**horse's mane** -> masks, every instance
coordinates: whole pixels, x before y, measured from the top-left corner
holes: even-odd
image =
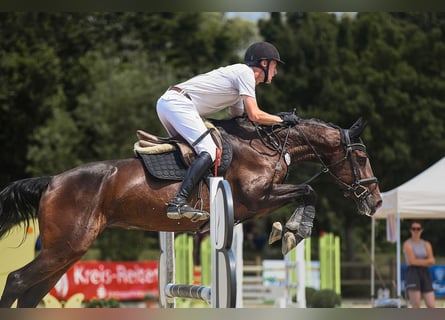
[[[222,129],[229,134],[239,137],[242,137],[248,139],[254,139],[257,135],[254,123],[248,119],[249,118],[245,115],[227,119],[221,120],[213,119],[209,119],[210,122],[215,125],[218,129]]]
[[[215,126],[223,129],[227,132],[234,135],[241,137],[248,137],[253,134],[256,135],[256,128],[254,123],[248,119],[247,115],[243,115],[229,119],[221,120],[213,119],[209,119]],[[339,126],[316,118],[311,118],[307,119],[303,118],[299,118],[300,121],[298,125],[300,126],[307,125],[312,125],[323,126],[327,128],[336,129],[341,129]],[[280,130],[284,128],[284,127],[277,125],[270,126],[264,125],[260,125],[261,129],[265,131],[271,131]]]

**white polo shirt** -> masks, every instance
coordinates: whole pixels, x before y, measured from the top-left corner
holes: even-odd
[[[175,85],[184,90],[191,98],[199,114],[203,116],[216,112],[228,107],[235,107],[244,110],[244,107],[241,95],[246,95],[255,98],[255,83],[254,72],[249,66],[240,63],[219,68],[203,74],[198,75],[184,82]]]

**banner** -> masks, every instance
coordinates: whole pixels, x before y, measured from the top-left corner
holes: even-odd
[[[59,300],[66,300],[75,293],[83,293],[86,301],[93,299],[107,299],[114,298],[118,300],[142,300],[147,293],[158,297],[158,261],[120,262],[84,261],[75,263],[62,277],[49,293],[54,296]]]

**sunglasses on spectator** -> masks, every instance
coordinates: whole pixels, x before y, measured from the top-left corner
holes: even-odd
[[[420,227],[411,227],[410,230],[415,231],[419,231],[423,229]]]

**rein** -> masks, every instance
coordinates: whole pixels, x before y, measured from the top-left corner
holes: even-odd
[[[285,147],[287,143],[290,134],[291,126],[287,126],[287,132],[283,144],[281,144],[281,141],[273,129],[271,132],[266,132],[263,127],[256,125],[258,124],[253,123],[255,127],[257,134],[264,145],[268,148],[274,151],[277,151],[280,155],[275,167],[275,170],[282,170],[280,159],[285,158]],[[269,141],[266,141],[263,137],[262,131],[267,138],[268,136]]]

